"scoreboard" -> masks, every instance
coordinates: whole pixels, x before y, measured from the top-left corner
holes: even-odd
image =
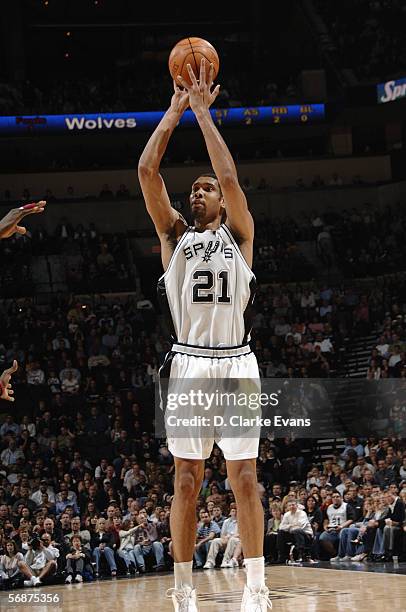
[[[127,131],[139,132],[143,130],[153,130],[164,115],[164,111],[140,112],[55,115],[40,115],[0,116],[0,135],[9,136],[47,134],[85,134]],[[212,109],[209,110],[217,127],[237,126],[272,125],[277,126],[286,124],[295,125],[313,124],[322,122],[325,118],[325,104],[302,104],[298,105],[260,106]],[[186,110],[180,121],[180,127],[196,127],[197,123],[194,113],[190,110]]]
[[[260,125],[307,124],[321,123],[325,117],[325,111],[324,104],[303,104],[301,105],[291,105],[269,106],[217,109],[211,110],[212,117],[218,126],[239,125]],[[187,113],[185,113],[184,122],[188,121]]]

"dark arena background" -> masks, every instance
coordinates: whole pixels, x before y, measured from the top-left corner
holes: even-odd
[[[227,2],[210,5],[133,2],[129,0],[16,0],[2,3],[0,64],[0,373],[18,362],[11,379],[15,401],[0,400],[0,609],[118,610],[174,609],[165,592],[174,585],[170,522],[175,463],[164,438],[156,437],[154,396],[158,370],[171,346],[170,331],[156,298],[156,284],[162,272],[160,244],[142,198],[136,167],[144,146],[169,104],[174,90],[167,63],[171,48],[181,39],[193,35],[209,40],[220,56],[220,92],[211,113],[231,152],[255,222],[254,271],[258,284],[251,339],[262,377],[336,386],[334,408],[340,427],[327,419],[311,436],[273,430],[263,431],[256,464],[264,518],[266,580],[274,610],[316,612],[406,610],[406,283],[406,4],[401,0],[285,0],[281,3],[256,0],[240,6]],[[173,134],[160,167],[174,208],[190,221],[189,195],[192,182],[210,168],[206,147],[192,111],[188,111]],[[239,611],[245,582],[244,551],[227,566],[220,545],[215,568],[201,570],[201,556],[195,556],[194,577],[200,611]],[[222,452],[215,446],[206,464],[196,511],[196,530],[201,529],[201,510],[220,527],[235,505]],[[279,531],[280,522],[292,498],[306,511],[313,530],[311,546],[303,559]],[[47,202],[44,212],[23,217],[27,232],[6,235],[4,219],[12,209],[42,200]],[[85,564],[78,580],[68,572],[73,534],[80,535]],[[344,503],[348,528],[330,540],[330,509]],[[139,524],[150,533],[150,546],[140,546],[137,531],[122,535]],[[36,573],[28,569],[41,546]],[[101,534],[110,554],[98,552]]]

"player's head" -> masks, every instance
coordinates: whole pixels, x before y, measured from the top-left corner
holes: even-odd
[[[190,201],[192,217],[194,221],[201,225],[210,223],[218,219],[222,222],[225,220],[225,208],[224,199],[218,179],[213,173],[208,172],[199,176],[193,183],[191,188]]]

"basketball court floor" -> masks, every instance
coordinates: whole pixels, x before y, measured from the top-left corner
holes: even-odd
[[[267,584],[270,589],[274,612],[341,612],[345,611],[360,612],[406,612],[406,564],[400,564],[399,568],[353,564],[353,568],[331,569],[327,563],[325,568],[313,567],[283,566],[266,567]],[[125,579],[103,580],[91,583],[42,587],[38,589],[28,589],[1,593],[1,610],[11,610],[43,612],[61,610],[65,612],[120,612],[161,610],[169,612],[173,609],[171,601],[165,597],[166,590],[173,586],[173,574],[169,573]],[[239,612],[245,580],[245,571],[241,569],[215,569],[194,573],[194,581],[198,591],[199,609],[203,612]],[[63,600],[62,605],[13,604],[7,601],[9,593],[15,594],[32,593],[38,594],[57,593]]]

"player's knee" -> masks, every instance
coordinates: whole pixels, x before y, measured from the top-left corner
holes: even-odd
[[[257,495],[257,482],[256,475],[251,469],[246,467],[242,467],[230,480],[231,485],[234,493],[242,492],[246,496],[253,494]]]
[[[183,497],[188,498],[193,498],[198,496],[201,486],[200,482],[192,471],[187,472],[185,471],[177,475],[175,481],[175,492]]]

